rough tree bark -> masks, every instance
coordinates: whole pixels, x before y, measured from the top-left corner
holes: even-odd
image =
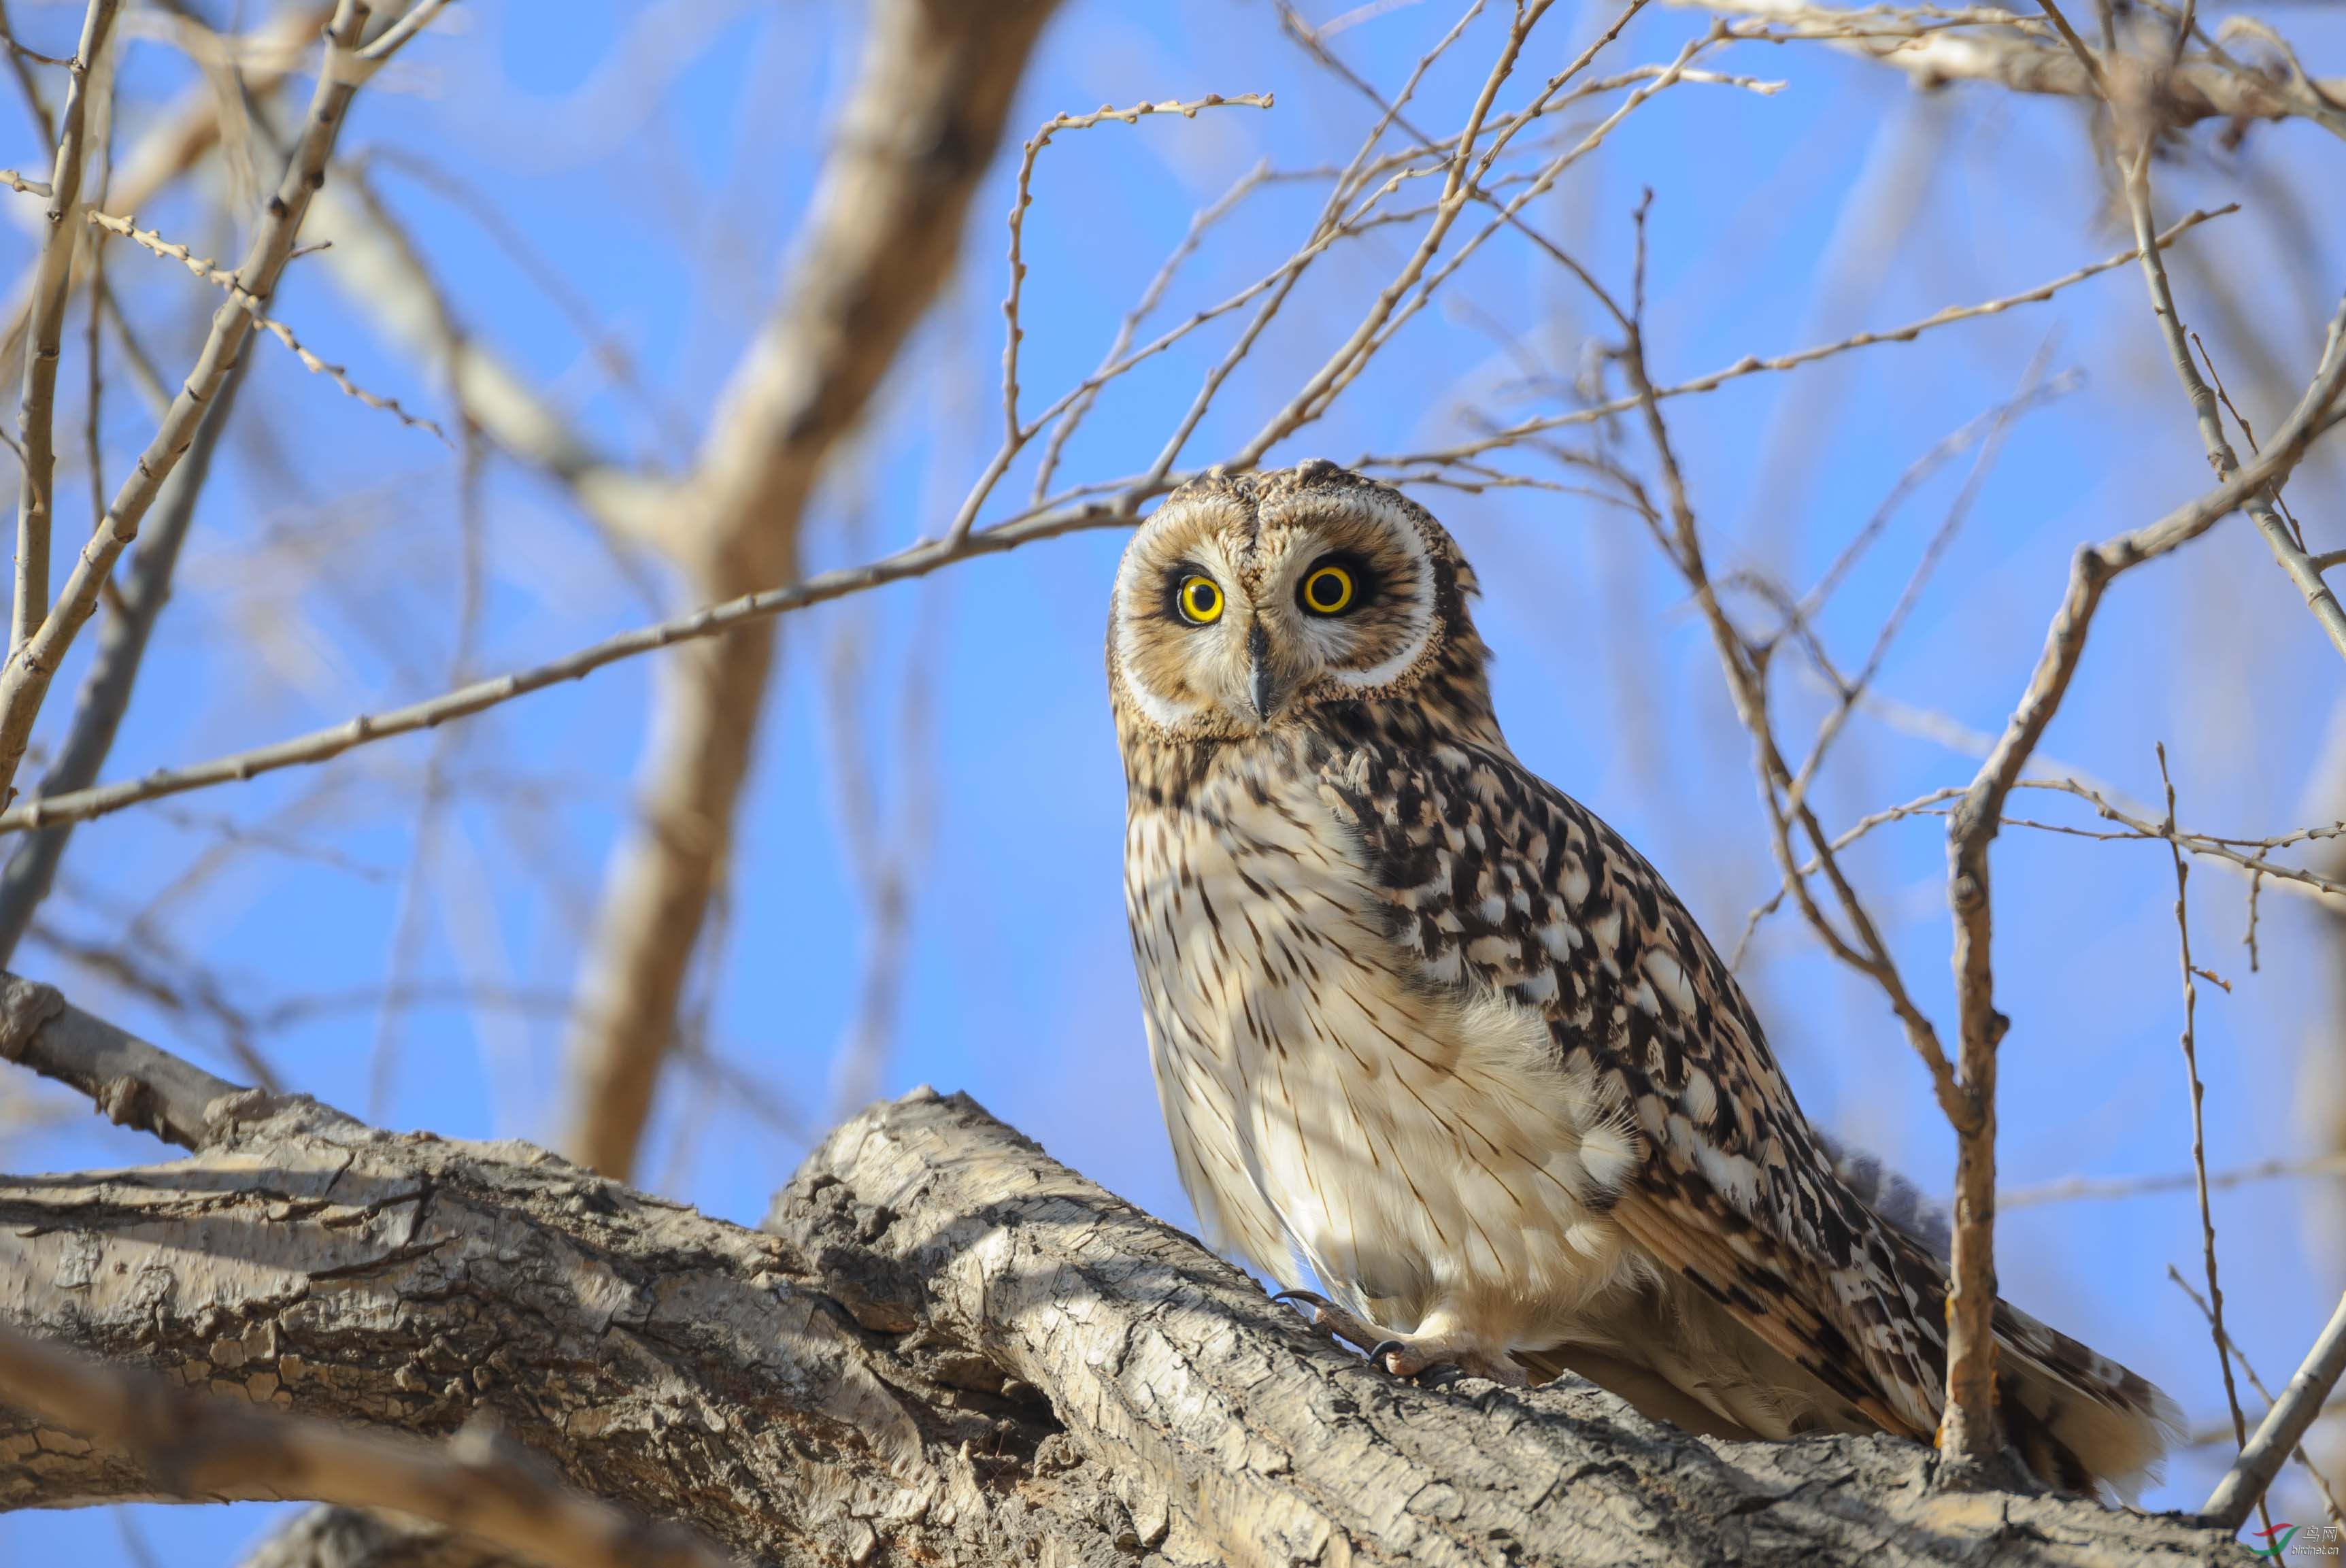
[[[491,1418],[586,1492],[696,1528],[748,1561],[833,1563],[1455,1563],[2161,1564],[2247,1558],[2215,1532],[2055,1494],[1934,1489],[1931,1450],[1891,1438],[1712,1443],[1655,1424],[1577,1380],[1528,1393],[1468,1381],[1435,1390],[1393,1381],[1314,1336],[1242,1274],[1064,1167],[965,1097],[920,1090],[842,1125],[777,1198],[766,1232],[749,1231],[629,1189],[532,1146],[386,1135],[310,1101],[235,1089],[66,1007],[51,990],[0,981],[0,1053],[68,1080],[119,1117],[198,1145],[192,1158],[137,1170],[0,1179],[0,1315],[19,1327],[230,1395],[348,1421],[438,1434]],[[0,1506],[66,1506],[163,1495],[120,1454],[0,1410]],[[456,1543],[325,1513],[266,1549],[272,1568],[332,1563],[456,1568],[484,1561]]]

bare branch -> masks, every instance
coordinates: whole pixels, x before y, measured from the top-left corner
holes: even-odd
[[[78,217],[91,71],[107,42],[120,0],[89,0],[70,75],[45,214],[46,225],[35,270],[29,316],[29,342],[18,412],[18,439],[23,453],[9,652],[12,664],[43,626],[49,613],[51,527],[54,498],[54,403],[73,259],[80,236]],[[13,767],[0,768],[0,791],[4,791]]]
[[[2075,1201],[2107,1201],[2168,1192],[2194,1190],[2203,1178],[2197,1169],[2145,1177],[2110,1178],[2072,1177],[2035,1186],[2000,1190],[1996,1197],[2000,1211]],[[2301,1177],[2346,1177],[2346,1154],[2306,1159],[2275,1159],[2243,1167],[2205,1174],[2204,1180],[2211,1192],[2265,1181]]]
[[[1040,510],[974,533],[956,546],[936,538],[862,565],[818,575],[789,586],[749,595],[604,640],[545,665],[476,682],[417,703],[347,721],[291,739],[183,769],[157,771],[144,779],[36,799],[0,812],[0,833],[87,820],[147,800],[250,779],[289,767],[323,762],[357,747],[430,728],[590,673],[621,660],[736,631],[746,625],[888,584],[925,575],[946,565],[1076,531],[1130,525],[1142,504],[1187,480],[1186,473],[1101,498]]]
[[[1129,125],[1145,117],[1174,113],[1193,120],[1201,109],[1221,107],[1272,107],[1269,94],[1209,95],[1194,101],[1142,102],[1120,110],[1108,106],[1085,115],[1060,114],[1044,124],[1023,148],[1008,222],[1008,290],[1002,306],[1005,324],[1003,357],[1002,409],[1005,435],[995,455],[969,494],[947,534],[954,541],[966,537],[989,494],[1019,453],[1062,408],[1057,404],[1029,424],[1019,416],[1018,355],[1025,333],[1019,314],[1026,270],[1023,258],[1024,218],[1032,202],[1031,184],[1037,158],[1058,131],[1086,129],[1108,121]],[[1123,339],[1128,339],[1132,319],[1128,317]],[[1121,351],[1111,350],[1111,361]]]
[[[2154,232],[2148,177],[2150,148],[2147,142],[2123,170],[2128,204],[2142,255],[2142,265],[2154,309],[2173,364],[2190,399],[2203,444],[2219,478],[2229,478],[2239,470],[2239,460],[2222,429],[2217,397],[2196,369],[2165,268],[2157,248],[2147,246],[2147,236]],[[2342,657],[2346,657],[2346,609],[2277,511],[2279,484],[2269,494],[2262,488],[2249,492],[2243,503],[2277,560],[2301,592],[2313,614]],[[2325,363],[2339,353],[2346,330],[2346,302],[2331,325],[2322,357]]]
[[[118,216],[90,209],[84,215],[93,226],[124,236],[156,255],[180,261],[193,274],[222,288],[232,300],[251,315],[253,325],[273,336],[296,357],[311,373],[328,376],[344,394],[373,409],[393,413],[406,426],[426,430],[446,444],[449,438],[435,422],[411,413],[393,399],[371,392],[352,382],[343,366],[326,362],[301,343],[287,326],[265,314],[260,301],[242,288],[236,274],[219,268],[208,260],[194,256],[186,246],[165,240],[157,231],[138,229],[131,216]]]
[[[1949,1346],[1950,1427],[1942,1427],[1942,1444],[1969,1465],[1984,1464],[2001,1447],[1994,1420],[1994,1308],[1996,1294],[1991,1247],[1994,1204],[1994,1054],[2009,1022],[1994,1008],[1988,849],[2004,820],[2004,803],[2063,699],[2084,649],[2091,620],[2110,581],[2123,572],[2180,546],[2287,476],[2312,442],[2346,385],[2346,335],[2333,331],[2321,366],[2297,406],[2266,449],[2209,492],[2147,527],[2077,552],[2066,593],[2027,689],[2000,738],[1949,819],[1949,896],[1955,921],[1954,949],[1964,1090],[1971,1099],[1972,1125],[1958,1124],[1959,1147]]]
[[[1971,80],[2025,94],[2103,99],[2106,76],[2081,39],[2075,47],[2034,19],[1994,6],[1946,9],[1927,5],[1875,5],[1851,10],[1798,0],[1669,0],[1719,15],[1761,19],[1735,25],[1735,36],[1776,41],[1817,40],[1894,67],[1926,90]],[[2346,136],[2346,114],[2337,107],[2346,82],[2247,69],[2218,50],[2207,48],[2186,58],[2157,62],[2154,74],[2126,89],[2144,97],[2163,125],[2188,126],[2209,119],[2270,120],[2301,117]]]
[[[704,602],[765,591],[796,577],[800,519],[832,453],[853,426],[951,267],[974,188],[1000,137],[1016,85],[1054,0],[970,7],[949,0],[889,0],[872,9],[861,76],[845,109],[782,299],[727,387],[665,543]],[[727,871],[732,827],[773,668],[773,629],[764,612],[733,616],[735,636],[685,649],[661,667],[636,826],[618,846],[581,973],[580,997],[568,1040],[564,1145],[598,1169],[621,1176],[632,1168],[660,1070],[677,1034],[678,1001],[711,898]]]
[[[238,1100],[254,1092],[221,1080],[73,1006],[53,987],[0,973],[0,1055],[80,1091],[112,1120],[191,1149],[207,1146]]]
[[[2248,1433],[2232,1370],[2229,1344],[2223,1319],[2224,1300],[2220,1286],[2216,1237],[2206,1162],[2203,1083],[2198,1071],[2196,1037],[2197,970],[2192,961],[2189,939],[2188,896],[2189,865],[2179,845],[2168,840],[2177,891],[2175,903],[2184,1005],[2180,1042],[2187,1074],[2192,1135],[2191,1151],[2200,1225],[2209,1324],[2237,1442],[2245,1447]],[[2176,821],[2176,797],[2163,742],[2157,750],[2166,798],[2166,827],[2172,833]]]
[[[1433,218],[1395,279],[1379,293],[1362,322],[1237,456],[1236,467],[1252,466],[1273,445],[1311,419],[1369,357],[1380,332],[1403,298],[1424,273],[1468,199],[1470,188],[1485,175],[1505,144],[1508,130],[1502,130],[1476,161],[1475,148],[1498,92],[1512,74],[1524,44],[1553,0],[1522,0],[1510,24],[1506,40],[1484,81],[1445,168],[1443,186]],[[1564,75],[1575,75],[1643,8],[1647,0],[1632,0],[1604,35],[1586,48]],[[1178,460],[1178,447],[1168,443],[1156,465],[1162,471]]]
[[[14,798],[14,780],[47,689],[75,636],[94,611],[117,559],[136,535],[146,514],[193,438],[195,426],[242,348],[253,318],[233,301],[224,302],[214,315],[211,331],[181,391],[108,511],[107,521],[82,549],[54,613],[31,630],[0,677],[0,798]],[[325,168],[365,70],[352,67],[352,47],[363,26],[368,8],[359,0],[342,0],[327,35],[325,67],[321,70],[306,123],[277,190],[255,232],[238,277],[244,292],[264,301],[270,296],[298,236],[311,194],[323,180]]]
[[[154,628],[168,598],[180,554],[249,362],[240,357],[224,378],[196,430],[189,453],[168,480],[158,503],[158,514],[133,559],[115,613],[104,622],[94,658],[76,697],[68,729],[36,791],[42,797],[89,787],[97,781],[127,713]],[[69,840],[71,827],[62,825],[32,834],[15,848],[0,877],[0,966],[10,962],[37,908],[46,896]]]
[[[2238,1531],[2321,1410],[2326,1400],[2346,1372],[2346,1298],[2342,1299],[2307,1358],[2203,1507],[2202,1517],[2228,1531]]]
[[[2139,249],[2127,249],[2027,290],[1972,306],[1951,307],[1898,329],[1857,333],[1834,342],[1767,359],[1749,355],[1725,369],[1675,384],[1655,387],[1654,395],[1658,401],[1703,393],[1745,375],[1783,372],[1862,348],[1885,343],[1911,341],[1932,329],[1995,314],[2025,304],[2041,302],[2072,285],[2124,266],[2138,258]],[[1592,423],[1640,407],[1640,398],[1627,396],[1601,402],[1561,414],[1538,416],[1457,445],[1389,458],[1362,458],[1362,463],[1382,466],[1458,462],[1512,445],[1529,436],[1558,429]],[[2162,249],[2198,224],[2239,211],[2239,204],[2231,203],[2208,211],[2195,210],[2158,235]]]

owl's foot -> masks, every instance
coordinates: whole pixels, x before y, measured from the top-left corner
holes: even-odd
[[[1412,1379],[1437,1387],[1469,1376],[1512,1387],[1528,1387],[1529,1380],[1525,1369],[1507,1357],[1492,1358],[1479,1349],[1446,1344],[1437,1337],[1412,1339],[1386,1339],[1370,1349],[1368,1361],[1398,1378]]]
[[[1452,1341],[1441,1336],[1397,1337],[1374,1327],[1316,1292],[1287,1289],[1272,1296],[1273,1300],[1293,1302],[1311,1309],[1307,1320],[1314,1331],[1333,1341],[1340,1340],[1365,1349],[1368,1363],[1393,1376],[1439,1386],[1464,1377],[1476,1377],[1510,1386],[1528,1386],[1526,1370],[1507,1357],[1491,1358],[1477,1348]]]

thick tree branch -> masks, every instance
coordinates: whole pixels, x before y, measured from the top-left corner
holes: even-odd
[[[648,1526],[604,1503],[570,1492],[485,1428],[468,1429],[441,1447],[189,1390],[153,1373],[97,1362],[11,1330],[0,1329],[0,1400],[66,1431],[123,1448],[165,1491],[189,1497],[321,1499],[387,1506],[460,1530],[546,1568],[719,1568],[725,1560],[674,1526]]]
[[[170,1143],[192,1149],[205,1147],[240,1098],[256,1093],[216,1077],[67,1003],[54,987],[0,972],[0,1055],[79,1091],[118,1125],[131,1125]]]
[[[797,575],[800,519],[831,453],[852,428],[953,265],[971,196],[997,144],[1026,59],[1056,0],[970,5],[953,0],[886,0],[873,7],[861,76],[846,107],[780,305],[736,372],[663,539],[703,604],[785,585]],[[674,1040],[680,996],[712,896],[721,881],[774,661],[775,628],[761,618],[724,637],[681,649],[660,669],[636,826],[617,850],[582,976],[570,1041],[565,1145],[593,1167],[624,1178],[632,1169],[659,1073]]]
[[[0,1318],[111,1359],[158,1367],[194,1386],[322,1418],[428,1436],[447,1435],[484,1410],[583,1490],[644,1516],[679,1519],[743,1555],[778,1562],[866,1561],[885,1531],[892,1562],[966,1558],[979,1542],[1027,1543],[1081,1530],[1082,1509],[993,1491],[1053,1429],[1034,1408],[954,1388],[921,1371],[933,1362],[974,1388],[994,1387],[967,1359],[875,1349],[830,1296],[810,1286],[789,1245],[631,1192],[524,1145],[474,1146],[382,1135],[306,1101],[247,1102],[235,1135],[181,1163],[138,1172],[0,1184]],[[0,1413],[0,1506],[55,1505],[158,1496],[158,1482],[119,1449],[64,1439],[54,1423]]]
[[[164,1369],[185,1385],[349,1424],[440,1436],[488,1415],[580,1490],[766,1561],[959,1564],[1335,1562],[1440,1564],[1568,1563],[2098,1564],[2199,1564],[2226,1548],[2191,1521],[2108,1512],[2086,1498],[1935,1490],[1928,1448],[1887,1438],[1712,1444],[1651,1423],[1577,1380],[1528,1394],[1471,1382],[1436,1390],[1392,1380],[1315,1337],[1243,1275],[1065,1168],[965,1098],[919,1091],[842,1127],[776,1203],[772,1235],[748,1232],[631,1191],[522,1144],[474,1145],[378,1133],[305,1100],[246,1095],[224,1116],[168,1074],[170,1059],[141,1046],[148,1095],[206,1147],[188,1161],[143,1170],[0,1180],[0,1319],[114,1360]],[[0,1506],[62,1505],[158,1496],[158,1481],[118,1448],[68,1438],[56,1421],[0,1411]],[[308,1527],[316,1552],[270,1559],[281,1568],[468,1563],[454,1544],[327,1515]],[[50,994],[22,1053],[87,1084],[104,1075],[71,1036],[95,1028]]]

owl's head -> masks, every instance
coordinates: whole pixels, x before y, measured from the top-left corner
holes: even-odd
[[[1111,687],[1122,710],[1162,740],[1240,740],[1331,704],[1401,696],[1439,680],[1449,697],[1488,712],[1482,670],[1484,655],[1464,607],[1474,580],[1448,532],[1424,510],[1391,487],[1315,459],[1291,469],[1199,478],[1172,494],[1134,535],[1121,561],[1111,604],[1108,656]]]

